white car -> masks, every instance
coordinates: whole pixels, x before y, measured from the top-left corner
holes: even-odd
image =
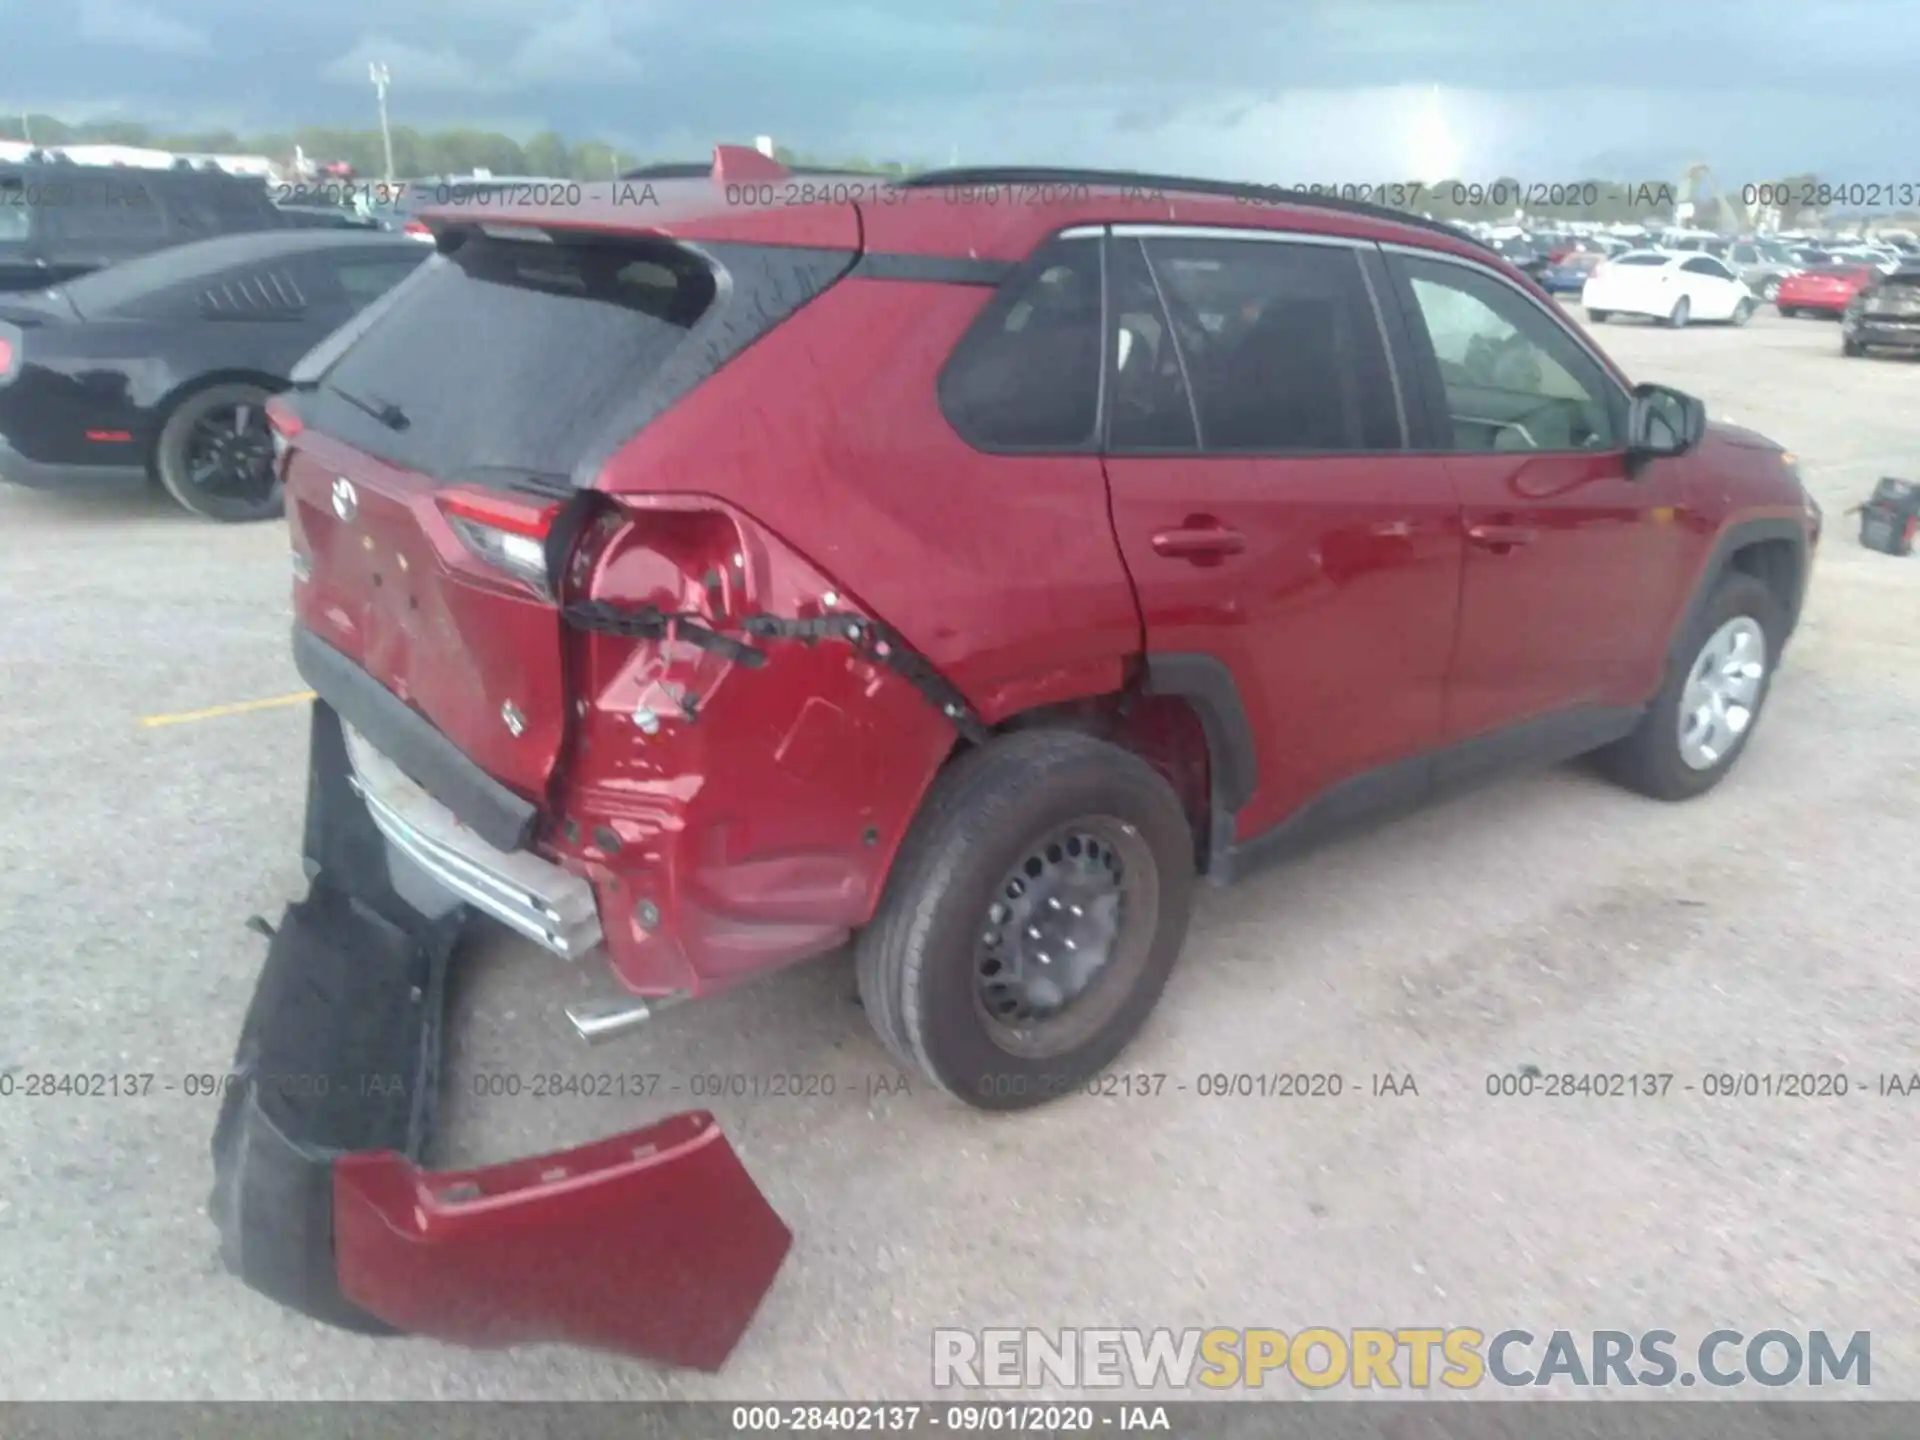
[[[1723,261],[1710,255],[1645,249],[1626,253],[1602,263],[1587,279],[1580,298],[1589,320],[1598,324],[1620,314],[1651,317],[1677,329],[1693,320],[1744,324],[1759,304],[1758,298]]]

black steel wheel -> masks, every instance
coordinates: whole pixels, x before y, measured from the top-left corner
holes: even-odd
[[[208,387],[185,397],[170,414],[156,444],[154,462],[158,478],[171,496],[187,510],[212,520],[237,524],[279,517],[284,505],[271,431],[264,409],[270,390],[248,383],[227,383]]]
[[[861,999],[880,1038],[902,1065],[972,1106],[992,1111],[1028,1108],[1076,1092],[1119,1054],[1151,1013],[1183,944],[1195,877],[1194,836],[1189,818],[1167,781],[1140,757],[1083,733],[1040,730],[1005,735],[957,761],[937,779],[894,863],[880,907],[856,948]]]
[[[995,1043],[1010,1054],[1044,1057],[1073,1050],[1109,1020],[1143,966],[1156,917],[1158,882],[1153,854],[1136,828],[1106,816],[1079,817],[1032,844],[1027,855],[1010,867],[981,918],[981,932],[975,947],[975,1004]]]

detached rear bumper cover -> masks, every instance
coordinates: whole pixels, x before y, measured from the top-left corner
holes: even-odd
[[[460,908],[431,921],[400,899],[386,878],[384,852],[364,806],[344,782],[346,759],[337,715],[316,703],[307,846],[316,878],[307,898],[289,907],[274,937],[245,1023],[213,1144],[215,1184],[210,1206],[226,1266],[259,1292],[312,1317],[361,1333],[411,1333],[489,1349],[533,1342],[570,1343],[678,1365],[717,1370],[740,1339],[783,1261],[792,1239],[707,1113],[690,1113],[563,1152],[458,1172],[428,1172],[419,1165],[433,1126],[448,965],[466,915]]]

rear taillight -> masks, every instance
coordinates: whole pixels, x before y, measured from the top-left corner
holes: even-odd
[[[15,352],[12,343],[4,338],[0,338],[0,377],[6,377],[11,375],[14,366]]]
[[[407,235],[422,239],[432,239],[432,230],[424,223],[416,220],[412,220],[405,223],[403,227],[403,233]]]
[[[464,492],[446,492],[437,500],[455,533],[478,559],[537,588],[544,594],[551,594],[553,588],[547,562],[547,541],[562,507],[559,503],[540,505],[502,497]]]

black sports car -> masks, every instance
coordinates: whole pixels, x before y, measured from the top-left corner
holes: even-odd
[[[263,402],[285,386],[298,358],[417,268],[433,251],[402,235],[341,229],[302,229],[234,235],[176,246],[38,292],[0,295],[0,479],[35,488],[140,487],[155,479],[190,512],[221,521],[265,520],[282,512],[279,476]]]

